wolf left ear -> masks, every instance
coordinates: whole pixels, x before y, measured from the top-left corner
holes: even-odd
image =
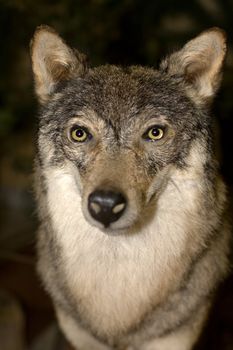
[[[32,65],[35,82],[35,89],[40,102],[44,103],[49,100],[49,99],[53,93],[58,82],[66,80],[74,76],[79,76],[84,74],[86,70],[86,56],[67,46],[66,44],[53,29],[47,26],[41,26],[37,28],[31,43],[31,51]]]
[[[184,80],[188,92],[195,101],[200,104],[210,102],[217,90],[221,81],[221,70],[226,51],[226,37],[224,32],[218,28],[213,28],[204,32],[189,42],[179,51],[174,53],[168,57],[161,63],[160,70],[166,72],[170,75],[180,77]]]

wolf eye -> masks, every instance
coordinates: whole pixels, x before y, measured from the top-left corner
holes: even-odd
[[[84,142],[89,138],[91,138],[91,134],[89,133],[88,132],[85,128],[77,126],[74,126],[70,131],[70,135],[71,139],[75,142]]]
[[[146,131],[146,132],[143,136],[143,138],[149,141],[156,141],[161,139],[162,138],[164,134],[164,130],[160,127],[154,126],[156,127],[153,127]]]

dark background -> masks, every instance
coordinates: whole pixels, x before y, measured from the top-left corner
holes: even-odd
[[[35,233],[37,224],[32,189],[32,176],[37,104],[33,90],[33,84],[30,64],[29,43],[35,29],[39,24],[47,24],[53,27],[66,39],[69,44],[88,54],[91,65],[110,63],[119,64],[137,64],[157,66],[161,57],[178,48],[201,31],[214,26],[219,26],[226,31],[228,38],[228,52],[226,60],[222,85],[213,107],[213,113],[217,115],[220,128],[221,160],[221,168],[231,196],[233,184],[233,159],[232,155],[233,145],[233,100],[232,96],[233,80],[233,0],[181,0],[177,1],[167,0],[134,0],[74,0],[52,1],[14,0],[8,1],[0,0],[0,136],[1,140],[0,155],[0,317],[0,349],[5,350],[17,350],[22,348],[1,348],[1,326],[7,319],[10,325],[15,316],[16,328],[21,324],[20,334],[30,346],[46,327],[53,318],[50,302],[43,293],[35,274],[35,257],[34,253]],[[222,287],[203,341],[203,349],[233,349],[233,283],[231,277]],[[20,317],[16,311],[12,315],[12,306],[16,299]],[[9,331],[10,338],[14,332]]]

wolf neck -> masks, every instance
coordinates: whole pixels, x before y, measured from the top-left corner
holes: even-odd
[[[108,236],[97,229],[90,226],[84,218],[81,209],[81,201],[74,178],[69,174],[60,169],[50,171],[47,184],[48,188],[48,207],[57,241],[62,251],[61,255],[64,277],[72,295],[77,302],[76,306],[84,319],[99,334],[114,334],[137,324],[151,308],[164,301],[167,295],[177,288],[193,257],[205,243],[206,237],[214,225],[211,210],[202,213],[200,203],[204,201],[205,191],[205,182],[202,174],[204,169],[200,166],[187,170],[175,170],[158,202],[153,220],[138,234],[117,236]],[[189,155],[197,158],[197,153]],[[202,230],[202,234],[196,234]]]

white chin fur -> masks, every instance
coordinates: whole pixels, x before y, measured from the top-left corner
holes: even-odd
[[[97,332],[105,332],[109,334],[125,329],[136,323],[151,306],[163,301],[171,287],[178,285],[186,268],[185,264],[180,264],[180,259],[187,255],[187,264],[196,244],[195,237],[190,236],[189,221],[186,216],[189,212],[192,223],[192,229],[197,229],[200,223],[198,210],[202,187],[198,174],[189,171],[188,176],[185,172],[180,170],[174,171],[172,181],[168,182],[163,194],[158,200],[154,216],[145,227],[131,235],[106,235],[100,228],[92,226],[84,217],[82,210],[82,200],[77,186],[75,177],[66,168],[54,169],[45,174],[47,180],[48,192],[49,210],[57,240],[62,250],[63,267],[67,278],[66,282],[74,298],[82,302],[79,306],[83,311],[84,316]],[[202,244],[199,237],[198,245]],[[199,159],[196,153],[196,161]],[[194,149],[195,153],[200,151]],[[190,157],[195,157],[192,153]]]

